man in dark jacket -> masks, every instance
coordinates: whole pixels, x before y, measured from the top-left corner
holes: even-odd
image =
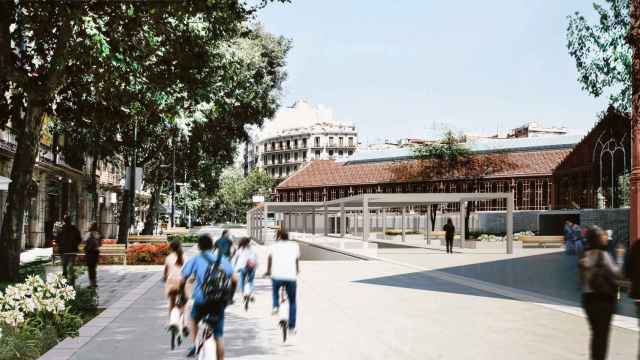
[[[76,255],[79,252],[78,247],[81,242],[81,234],[77,227],[71,224],[71,220],[69,215],[65,214],[63,218],[64,224],[59,237],[59,249],[62,256],[63,275],[74,285],[75,279],[75,274],[74,270]]]
[[[635,302],[638,316],[640,319],[640,240],[636,240],[631,246],[626,255],[624,266],[624,271],[625,277],[629,279],[631,283],[631,286],[629,291],[629,295]]]

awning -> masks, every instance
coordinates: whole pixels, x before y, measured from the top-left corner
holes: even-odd
[[[8,189],[9,184],[13,181],[12,180],[8,178],[0,176],[0,191],[7,191]]]

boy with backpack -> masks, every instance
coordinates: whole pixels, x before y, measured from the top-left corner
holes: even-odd
[[[224,312],[226,307],[230,302],[233,296],[237,282],[237,277],[234,273],[233,268],[228,258],[219,251],[212,253],[213,241],[209,235],[205,234],[199,237],[198,241],[199,255],[191,258],[182,268],[182,276],[181,289],[184,289],[187,279],[194,275],[195,280],[193,291],[193,305],[191,313],[191,335],[195,345],[198,333],[198,323],[208,315],[213,331],[213,335],[216,345],[217,360],[222,360],[224,356],[224,344],[222,339],[224,327]],[[196,352],[195,346],[190,351],[188,356],[194,356]]]

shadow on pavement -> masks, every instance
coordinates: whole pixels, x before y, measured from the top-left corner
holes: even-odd
[[[577,303],[581,302],[581,292],[578,282],[578,271],[575,257],[559,252],[485,262],[441,269],[437,271],[500,285],[543,295],[549,297]],[[361,283],[398,287],[490,297],[501,297],[501,296],[470,288],[445,281],[429,276],[430,271],[426,271],[357,281]],[[617,309],[617,314],[636,317],[635,307],[631,300],[623,293]]]

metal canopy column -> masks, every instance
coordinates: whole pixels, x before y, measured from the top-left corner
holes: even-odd
[[[328,236],[328,210],[327,205],[325,200],[324,207],[324,236]]]
[[[311,234],[314,235],[316,234],[316,213],[315,208],[313,208],[311,214]]]
[[[344,207],[344,203],[340,203],[340,236],[343,237],[345,236],[346,230],[346,216]]]
[[[459,230],[460,236],[460,244],[461,248],[465,247],[466,234],[465,229],[465,222],[466,206],[466,202],[461,200],[460,205],[460,232]]]
[[[308,215],[306,212],[302,212],[301,215],[302,219],[303,233],[307,234],[308,232],[308,225],[307,221]]]
[[[507,201],[506,226],[507,248],[507,254],[513,254],[513,218],[514,202],[514,198],[513,193],[510,193],[506,200]]]
[[[401,223],[402,237],[401,235],[402,242],[405,242],[406,240],[405,221],[406,217],[406,207],[403,206],[402,208],[401,217]]]
[[[381,209],[382,225],[382,238],[386,240],[386,211],[383,207],[383,209]]]
[[[362,204],[363,212],[363,230],[362,228],[363,241],[369,241],[369,223],[370,217],[368,203],[368,198],[365,196],[363,199],[363,206]]]

